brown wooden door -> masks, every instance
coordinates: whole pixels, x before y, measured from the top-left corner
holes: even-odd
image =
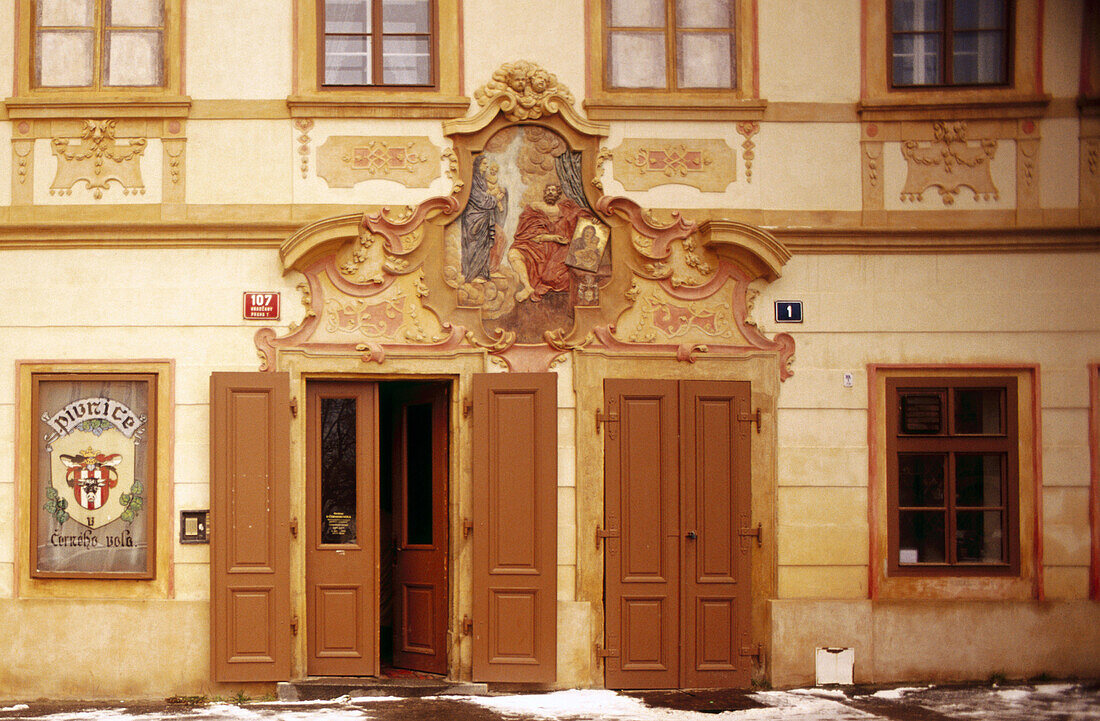
[[[605,563],[606,612],[606,647],[618,653],[606,659],[605,684],[612,688],[673,688],[679,684],[679,506],[677,430],[677,382],[671,381],[638,382],[622,380],[605,380],[605,394],[609,413],[618,414],[618,422],[606,424],[606,470],[605,529],[616,535],[606,538]]]
[[[747,687],[751,679],[751,657],[739,655],[741,650],[750,646],[750,539],[739,536],[739,529],[750,527],[749,424],[737,421],[739,413],[749,414],[749,382],[723,381],[683,381],[680,387],[680,464],[682,551],[681,592],[681,687]]]
[[[473,607],[473,677],[478,681],[551,682],[556,678],[556,595],[557,501],[556,374],[475,374],[473,381],[474,446],[473,489],[474,600]]]
[[[290,678],[289,521],[289,379],[286,373],[214,373],[211,377],[210,411],[211,425],[211,645],[214,680],[222,682],[279,681]]]
[[[607,662],[604,682],[610,688],[648,688],[748,686],[752,660],[740,652],[750,644],[750,547],[738,532],[750,524],[749,425],[738,418],[749,411],[749,383],[730,381],[657,381],[605,380],[605,411],[619,418],[605,425],[605,593]]]
[[[307,479],[306,566],[308,675],[372,676],[379,674],[377,577],[378,573],[377,513],[378,461],[378,391],[375,383],[311,382],[307,388]]]
[[[396,394],[392,417],[394,444],[392,453],[394,522],[393,528],[395,555],[393,600],[394,622],[393,666],[441,674],[447,672],[447,651],[446,646],[448,582],[447,567],[448,531],[447,504],[448,482],[448,446],[447,387],[441,384],[419,384],[408,391]]]

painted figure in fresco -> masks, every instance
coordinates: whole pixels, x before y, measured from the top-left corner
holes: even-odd
[[[515,299],[521,302],[528,299],[538,301],[546,292],[568,290],[571,278],[569,269],[565,263],[569,253],[569,245],[579,218],[591,218],[590,214],[568,198],[563,197],[561,187],[556,184],[547,184],[544,189],[542,201],[534,201],[522,211],[508,257],[523,286],[515,294]]]
[[[479,156],[475,159],[469,200],[461,218],[461,262],[464,279],[468,282],[487,280],[500,263],[504,238],[502,229],[507,213],[507,191],[498,183],[499,165],[485,156]]]

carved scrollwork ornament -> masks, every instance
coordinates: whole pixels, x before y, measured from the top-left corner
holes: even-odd
[[[508,120],[515,122],[538,119],[558,112],[561,102],[571,106],[576,101],[570,90],[558,81],[555,75],[528,61],[521,60],[504,64],[494,72],[490,81],[475,92],[474,96],[477,103],[484,108],[493,98],[502,97],[501,111]]]

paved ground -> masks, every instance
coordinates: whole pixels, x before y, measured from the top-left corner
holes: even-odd
[[[345,696],[334,700],[294,702],[261,701],[235,703],[189,699],[189,703],[148,702],[103,704],[40,701],[31,703],[0,705],[0,719],[47,719],[51,721],[196,721],[208,719],[247,721],[335,721],[345,719],[479,721],[739,721],[952,721],[983,719],[1002,721],[1069,721],[1100,720],[1100,681],[990,686],[928,686],[909,688],[849,687],[842,690],[817,688],[786,691],[743,692],[739,691],[655,692],[625,694],[596,690],[577,690],[540,694],[410,698]]]

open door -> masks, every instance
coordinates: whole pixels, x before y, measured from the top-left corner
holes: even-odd
[[[393,667],[443,674],[447,671],[446,635],[448,614],[448,584],[447,563],[448,541],[448,402],[447,385],[440,383],[395,384],[391,407],[393,520],[392,525],[393,573],[392,603],[394,628]]]
[[[211,377],[210,409],[211,431],[211,643],[213,678],[220,682],[280,681],[289,679],[291,627],[289,589],[289,379],[287,373],[214,373]]]
[[[556,676],[557,438],[556,373],[476,374],[473,379],[474,448],[473,489],[474,598],[473,609],[473,678],[479,681],[510,682],[552,682]]]

